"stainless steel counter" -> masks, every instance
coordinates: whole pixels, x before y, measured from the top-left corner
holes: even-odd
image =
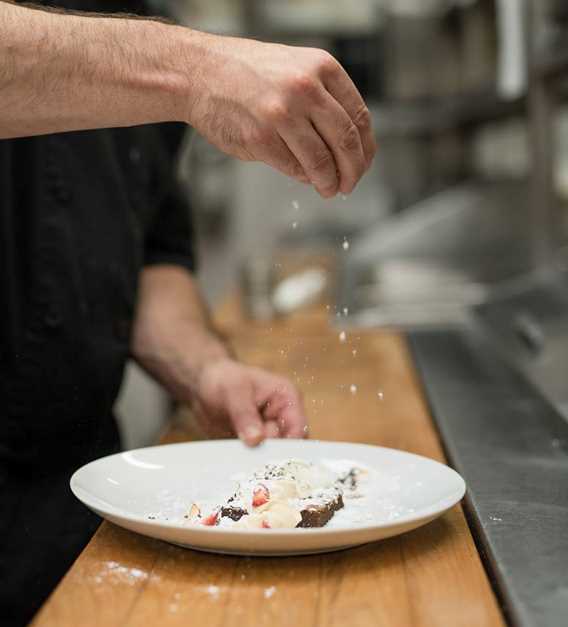
[[[449,458],[458,471],[463,474],[468,484],[467,503],[468,517],[510,623],[519,627],[566,627],[568,619],[568,424],[534,386],[473,330],[414,331],[409,334],[410,341],[433,414]]]

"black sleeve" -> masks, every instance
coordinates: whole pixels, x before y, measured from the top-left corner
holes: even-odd
[[[160,137],[160,150],[156,150],[156,155],[161,154],[158,178],[169,182],[160,197],[154,217],[146,232],[144,258],[144,265],[167,264],[181,265],[193,273],[197,268],[197,260],[195,240],[195,233],[190,200],[187,193],[178,182],[175,173],[177,158],[185,126],[171,123],[154,126]]]
[[[181,265],[191,272],[195,272],[197,268],[197,259],[195,249],[195,235],[189,199],[176,181],[172,183],[157,212],[153,223],[148,231],[145,242],[144,265],[168,264]]]

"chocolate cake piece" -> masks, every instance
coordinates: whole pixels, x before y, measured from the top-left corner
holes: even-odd
[[[343,499],[341,494],[338,494],[336,498],[333,500],[323,504],[313,504],[300,511],[302,519],[297,525],[298,528],[314,528],[323,527],[333,516],[335,512],[344,507]]]

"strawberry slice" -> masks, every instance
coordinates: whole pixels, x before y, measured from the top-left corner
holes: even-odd
[[[261,527],[263,528],[270,529],[271,527],[268,521],[266,520],[262,520]]]
[[[219,511],[217,511],[212,513],[201,521],[201,524],[205,526],[216,526],[218,523],[219,515]]]
[[[269,499],[269,492],[265,485],[259,484],[253,491],[252,507],[259,507],[267,503]]]

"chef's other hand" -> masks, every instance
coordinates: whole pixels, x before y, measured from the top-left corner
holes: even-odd
[[[248,445],[255,446],[266,438],[304,438],[307,434],[307,422],[300,394],[294,385],[286,379],[263,370],[244,365],[231,359],[224,359],[214,361],[204,366],[196,382],[193,397],[193,403],[200,426],[210,435],[217,435],[230,432],[235,434]]]
[[[190,98],[188,120],[207,139],[223,151],[242,160],[263,162],[300,181],[312,184],[323,198],[333,197],[339,192],[348,194],[371,165],[376,149],[370,114],[361,95],[341,65],[328,53],[322,50],[266,43],[250,40],[195,33],[195,44],[200,51],[201,69],[198,76],[192,78],[194,97]]]

